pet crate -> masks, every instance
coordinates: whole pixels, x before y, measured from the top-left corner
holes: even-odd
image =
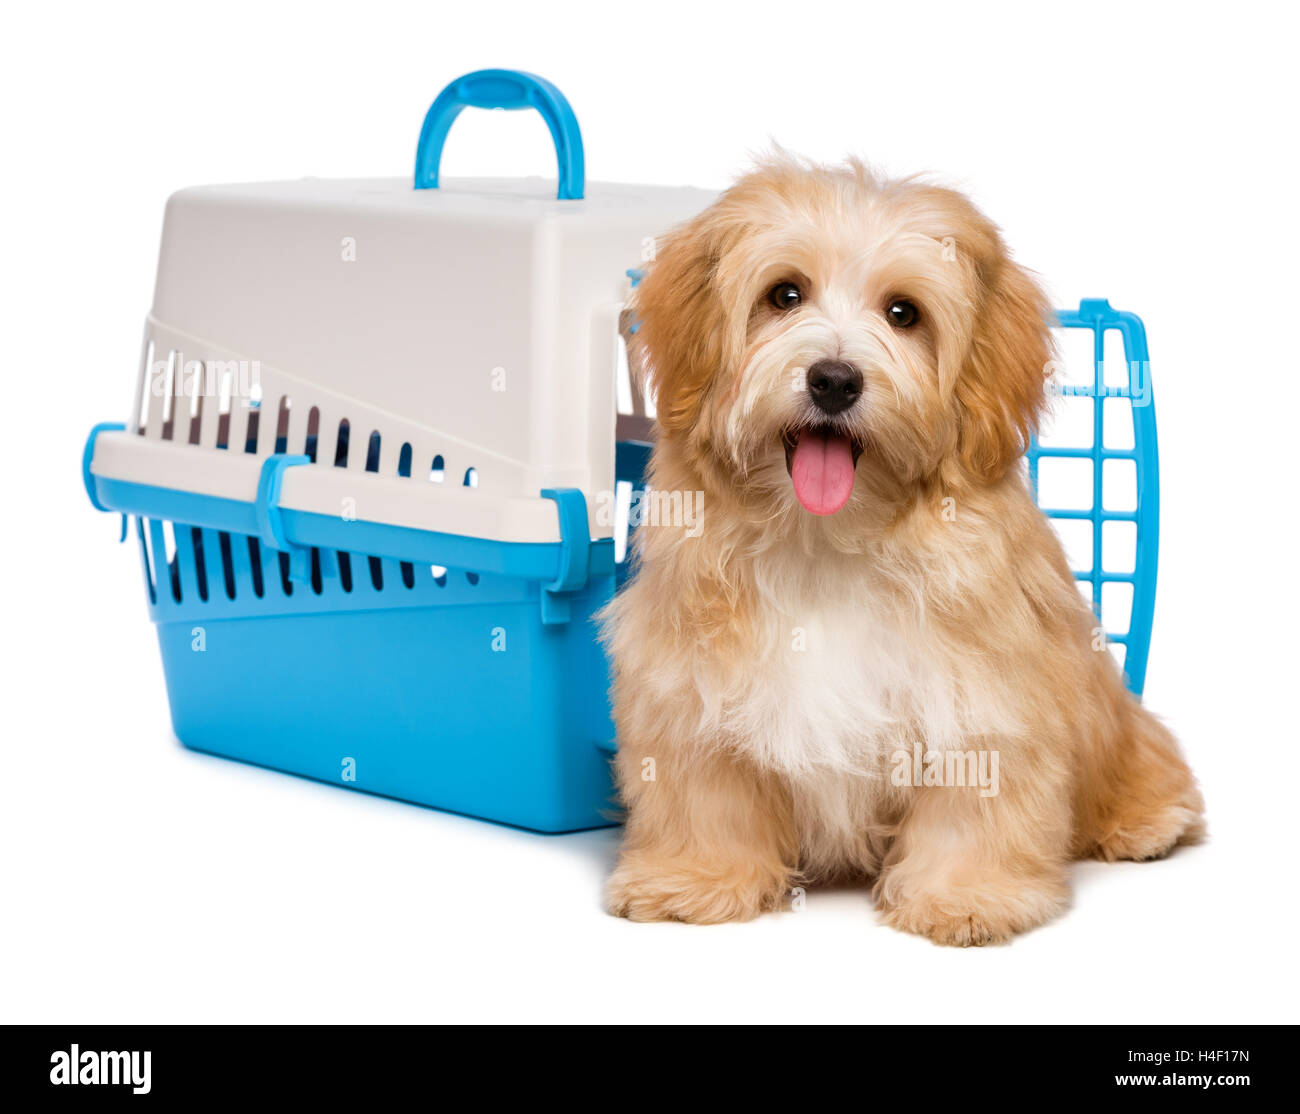
[[[480,71],[454,81],[431,106],[418,142],[415,180],[301,181],[183,189],[167,203],[155,296],[128,422],[96,426],[85,448],[82,479],[97,509],[118,512],[140,546],[148,606],[158,633],[174,730],[186,746],[354,788],[545,832],[569,831],[608,824],[613,730],[607,701],[608,669],[592,620],[621,580],[610,501],[640,485],[649,449],[639,399],[619,417],[620,327],[632,262],[652,237],[704,208],[714,196],[702,190],[585,183],[581,134],[564,95],[539,77],[510,71]],[[447,131],[464,106],[539,110],[557,147],[558,185],[504,179],[439,183],[438,166]],[[1104,447],[1100,423],[1091,446],[1059,450],[1095,462],[1098,494],[1105,460],[1131,459],[1138,470],[1138,501],[1132,512],[1090,507],[1091,522],[1132,521],[1138,530],[1139,562],[1130,574],[1106,572],[1099,559],[1079,574],[1098,587],[1123,574],[1134,587],[1133,622],[1124,634],[1130,677],[1140,689],[1155,585],[1155,425],[1147,380],[1132,399],[1136,440],[1130,449]],[[1122,332],[1131,360],[1146,362],[1141,323],[1100,303],[1085,303],[1063,326]],[[1066,388],[1102,407],[1101,365],[1093,388]],[[1034,481],[1052,449],[1036,446],[1029,460]]]

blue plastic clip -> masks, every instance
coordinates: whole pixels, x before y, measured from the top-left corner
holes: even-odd
[[[311,457],[300,454],[275,454],[266,458],[261,469],[254,510],[261,544],[289,554],[289,577],[294,582],[307,582],[309,575],[309,549],[289,542],[284,532],[279,504],[284,472],[290,467],[311,464]]]
[[[634,291],[643,279],[645,275],[645,270],[633,268],[625,271],[626,276],[631,280],[631,287]],[[633,319],[629,326],[628,331],[629,335],[634,335],[640,330],[640,324],[639,320]]]
[[[83,451],[82,464],[82,478],[87,495],[93,507],[102,512],[107,512],[111,509],[103,505],[98,498],[91,469],[96,439],[101,432],[110,431],[125,431],[125,423],[115,422],[98,423],[92,428]],[[121,517],[121,526],[119,542],[125,542],[128,531],[127,517],[124,513]]]
[[[589,566],[591,543],[588,529],[586,500],[581,491],[571,488],[541,490],[541,496],[555,501],[558,509],[561,538],[561,549],[559,571],[555,580],[541,587],[541,619],[546,626],[567,623],[571,615],[570,601],[565,594],[579,590],[586,585]]]

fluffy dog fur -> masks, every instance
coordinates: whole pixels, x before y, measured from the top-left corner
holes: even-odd
[[[656,394],[659,430],[649,481],[654,490],[702,492],[702,531],[661,522],[638,531],[638,574],[607,612],[618,736],[617,780],[627,819],[620,861],[606,891],[610,911],[638,920],[729,921],[777,908],[797,882],[838,876],[874,880],[874,898],[887,923],[950,945],[993,943],[1047,921],[1066,907],[1072,858],[1151,859],[1201,834],[1202,798],[1171,734],[1129,695],[1111,654],[1094,646],[1095,618],[1079,593],[1055,534],[1032,500],[1020,460],[1046,400],[1044,375],[1052,356],[1048,303],[1030,274],[1011,260],[998,231],[963,195],[914,180],[884,181],[856,162],[828,169],[777,156],[737,183],[713,207],[665,238],[636,296],[636,353]],[[791,432],[819,419],[801,376],[818,359],[848,360],[865,379],[860,399],[831,422],[860,448],[851,498],[837,514],[810,514],[794,496],[784,445]],[[1001,791],[893,785],[890,756],[920,741],[929,751],[997,751]],[[900,297],[917,306],[917,323],[902,330],[887,315]],[[769,292],[790,281],[802,295],[794,309],[773,307]]]

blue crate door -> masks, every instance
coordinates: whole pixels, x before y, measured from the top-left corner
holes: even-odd
[[[1086,330],[1091,333],[1092,365],[1087,382],[1067,382],[1056,388],[1064,404],[1082,408],[1088,429],[1062,443],[1041,444],[1036,437],[1027,454],[1029,477],[1035,493],[1046,514],[1058,524],[1063,534],[1080,525],[1092,535],[1071,552],[1074,575],[1091,601],[1108,643],[1117,649],[1131,691],[1140,698],[1144,686],[1155,599],[1159,524],[1159,484],[1156,422],[1145,330],[1139,316],[1113,309],[1106,300],[1084,300],[1076,311],[1059,311],[1058,324],[1064,330]],[[1073,467],[1076,476],[1086,473],[1092,496],[1067,506],[1053,505],[1046,481],[1048,469]],[[1125,369],[1123,375],[1107,374],[1106,337],[1110,332],[1122,339]],[[1070,426],[1078,434],[1077,421]]]

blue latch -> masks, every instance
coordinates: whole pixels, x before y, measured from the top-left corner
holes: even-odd
[[[99,501],[94,482],[91,466],[93,461],[96,439],[101,432],[112,431],[116,432],[126,430],[123,422],[104,422],[96,425],[92,428],[83,451],[82,466],[83,483],[88,497],[94,509],[104,512],[111,510]],[[120,542],[125,542],[128,531],[127,516],[123,514],[121,518]]]
[[[285,534],[279,504],[284,472],[290,467],[311,464],[311,458],[307,455],[278,453],[267,457],[261,469],[254,511],[261,544],[289,555],[289,576],[292,581],[303,583],[308,581],[310,573],[310,549],[290,542]],[[332,551],[322,551],[322,575],[335,575],[336,569]]]
[[[579,590],[586,585],[591,545],[588,528],[586,499],[581,491],[573,488],[543,489],[540,496],[555,501],[558,509],[561,540],[559,570],[555,581],[541,586],[541,616],[544,624],[553,625],[568,622],[571,614],[570,601],[566,594]]]

